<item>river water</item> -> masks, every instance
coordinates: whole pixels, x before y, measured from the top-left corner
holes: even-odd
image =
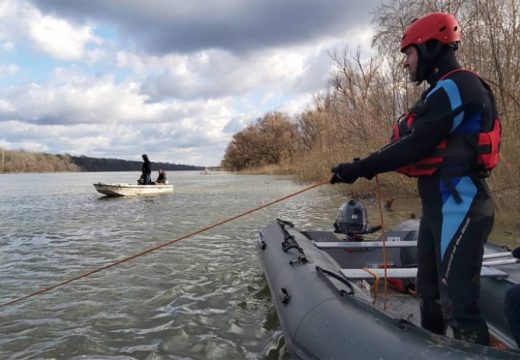
[[[279,359],[288,357],[262,269],[256,255],[256,242],[259,230],[275,218],[289,220],[302,229],[331,230],[337,209],[347,198],[347,187],[325,185],[130,261],[0,309],[0,359]],[[198,172],[168,172],[169,181],[176,187],[173,194],[128,198],[107,198],[96,192],[92,184],[96,182],[135,182],[139,174],[122,172],[100,173],[16,174],[0,175],[0,305],[157,245],[164,243],[297,191],[307,186],[279,176],[237,175],[220,172],[204,175]],[[412,212],[418,213],[418,202],[395,200],[393,212],[384,212],[387,228],[405,219]],[[374,200],[366,200],[371,225],[379,223],[379,214]]]

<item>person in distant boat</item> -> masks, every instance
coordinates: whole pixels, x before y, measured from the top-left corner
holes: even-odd
[[[397,171],[411,177],[417,177],[422,210],[417,249],[417,294],[420,300],[421,325],[431,332],[444,335],[448,325],[453,328],[454,338],[485,345],[489,344],[489,331],[478,304],[484,245],[492,229],[494,218],[494,204],[485,179],[497,164],[500,139],[500,126],[494,96],[489,86],[475,73],[461,69],[455,54],[461,39],[461,28],[453,15],[444,13],[431,13],[413,21],[405,31],[400,44],[400,50],[404,55],[403,67],[408,71],[409,79],[418,85],[425,81],[429,86],[411,110],[401,116],[394,127],[391,143],[363,159],[355,159],[350,163],[341,163],[332,168],[331,183],[352,183],[360,177],[371,179],[378,173]]]
[[[143,185],[150,185],[151,183],[151,163],[146,154],[142,154],[142,158],[144,162],[142,166]]]
[[[166,184],[167,181],[165,171],[163,169],[159,169],[159,173],[157,178],[155,182],[157,184]]]
[[[139,185],[143,185],[144,183],[144,177],[142,173],[141,175],[137,181],[138,186]]]

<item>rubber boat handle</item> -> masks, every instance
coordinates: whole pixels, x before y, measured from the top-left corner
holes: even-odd
[[[288,221],[277,218],[276,219],[276,220],[280,226],[288,226],[292,228],[294,227],[294,224]]]
[[[261,239],[258,239],[257,242],[258,247],[262,250],[266,250],[265,249],[267,245],[265,241]]]
[[[348,280],[341,276],[333,272],[320,267],[321,266],[316,266],[315,269],[320,276],[321,276],[343,296],[346,292],[347,295],[353,295],[354,293],[354,288],[352,284]],[[346,291],[343,289],[338,289],[330,280],[327,276],[324,275],[327,275],[341,282],[346,285],[349,289],[350,290]]]
[[[291,297],[287,289],[283,287],[280,290],[280,295],[279,293],[280,299],[280,300],[283,304],[287,305],[289,302]]]

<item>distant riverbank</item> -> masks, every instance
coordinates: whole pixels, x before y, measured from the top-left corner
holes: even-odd
[[[91,172],[102,171],[141,171],[142,161],[134,161],[110,158],[98,158],[83,156],[59,155],[35,152],[29,152],[22,150],[9,150],[0,148],[0,173],[34,173],[57,172],[68,172],[87,171]],[[163,169],[169,171],[175,171],[204,170],[206,167],[192,165],[158,162],[152,162],[152,170]]]

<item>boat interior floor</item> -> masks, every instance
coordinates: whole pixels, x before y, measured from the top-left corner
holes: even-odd
[[[374,297],[374,293],[376,289],[367,282],[362,280],[358,281],[358,285],[365,291],[367,296],[373,300],[372,304],[381,311],[384,312],[394,319],[404,319],[420,328],[421,326],[421,320],[419,299],[411,293],[410,294],[397,291],[389,286],[387,288],[387,294],[385,298],[384,284],[380,284]],[[452,329],[448,326],[446,336],[454,338]],[[495,335],[492,328],[490,328],[490,335],[497,340],[497,335]]]
[[[359,297],[372,302],[375,307],[384,312],[392,318],[398,320],[403,319],[421,328],[420,301],[414,294],[396,290],[389,284],[400,285],[410,284],[413,277],[408,274],[412,271],[417,271],[413,255],[414,249],[401,242],[387,248],[385,256],[382,249],[376,241],[354,242],[346,242],[334,233],[321,231],[309,231],[302,234],[312,240],[315,247],[325,252],[335,260],[339,267],[338,272],[357,285],[364,293]],[[493,317],[494,312],[499,311],[494,302],[499,301],[493,296],[503,290],[506,283],[501,281],[495,282],[494,279],[508,278],[508,283],[518,283],[520,274],[516,269],[519,264],[505,264],[497,268],[493,266],[483,266],[482,281],[486,283],[490,290],[485,305],[487,312],[492,318],[487,319],[491,337],[507,342],[512,347],[515,340],[504,338],[504,326],[502,317]],[[385,280],[381,273],[385,257],[388,267],[388,276],[387,295],[385,298]],[[448,327],[447,337],[453,337],[453,331]],[[373,284],[378,283],[377,292]],[[501,251],[500,247],[495,251]]]
[[[385,298],[384,287],[382,284],[377,290],[377,294],[374,298],[373,294],[369,294],[375,301],[373,304],[380,310],[397,319],[404,319],[420,327],[420,317],[419,302],[417,298],[410,294],[402,293],[389,288],[387,292],[387,296]],[[369,293],[373,290],[367,289]],[[364,289],[367,285],[362,285]]]

